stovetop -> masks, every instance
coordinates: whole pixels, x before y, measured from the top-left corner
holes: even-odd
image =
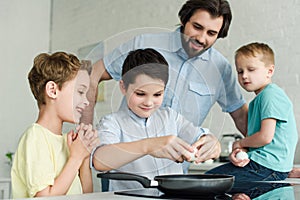
[[[278,197],[282,198],[283,196],[288,197],[285,199],[293,199],[294,194],[293,185],[286,183],[278,183],[256,182],[235,182],[233,187],[230,191],[225,194],[213,195],[194,196],[184,194],[180,195],[173,196],[167,195],[161,192],[155,188],[149,188],[133,190],[123,191],[118,191],[114,194],[148,198],[167,199],[183,199],[187,200],[191,199],[210,200],[212,199],[217,200],[226,200],[235,199],[234,197],[239,194],[247,195],[251,199],[278,199]]]

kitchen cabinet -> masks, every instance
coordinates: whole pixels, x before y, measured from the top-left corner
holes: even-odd
[[[8,199],[10,198],[11,188],[10,190],[11,186],[11,183],[10,178],[0,178],[0,199]]]

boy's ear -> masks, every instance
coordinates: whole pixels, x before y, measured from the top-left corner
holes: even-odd
[[[119,83],[120,90],[123,95],[127,94],[126,93],[126,90],[123,80],[120,80]]]
[[[53,81],[48,81],[46,84],[46,88],[45,86],[47,96],[53,99],[55,99],[57,96],[57,91],[58,87],[56,83]]]
[[[268,78],[271,78],[273,75],[275,70],[275,66],[274,65],[270,65],[270,66],[268,70]]]

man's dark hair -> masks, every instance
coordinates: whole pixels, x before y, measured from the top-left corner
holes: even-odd
[[[163,81],[166,85],[168,81],[168,64],[164,57],[158,52],[156,50],[149,48],[145,49],[139,49],[129,52],[129,53],[124,62],[122,68],[122,79],[124,83],[125,88],[127,89],[129,84],[130,84],[134,83],[137,76],[143,74],[149,76],[154,79],[158,79]]]
[[[183,26],[184,27],[196,10],[200,9],[208,12],[214,17],[218,17],[223,16],[223,24],[218,35],[218,38],[224,38],[227,36],[230,24],[232,19],[232,15],[229,3],[225,0],[188,0],[182,7],[178,14],[178,15]]]

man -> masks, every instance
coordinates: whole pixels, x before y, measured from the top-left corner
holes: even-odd
[[[90,104],[90,112],[86,113],[82,121],[91,123],[93,110],[97,88],[99,81],[111,79],[121,80],[121,67],[125,58],[129,52],[135,49],[153,48],[160,52],[166,59],[170,67],[169,74],[170,78],[166,88],[164,100],[162,106],[170,107],[183,115],[197,126],[200,126],[203,122],[214,103],[218,102],[224,112],[229,112],[237,128],[246,136],[247,118],[247,107],[241,93],[235,77],[229,63],[217,50],[212,47],[218,38],[223,38],[227,36],[232,17],[230,7],[227,1],[223,0],[188,0],[182,7],[178,14],[181,24],[180,28],[173,32],[167,33],[146,34],[138,36],[128,42],[123,44],[94,65],[91,77],[91,83],[89,96]],[[212,158],[218,157],[220,152],[220,145],[213,145],[217,142],[211,142],[211,139],[206,140],[204,135],[202,149],[204,156],[203,161]],[[180,162],[182,152],[178,152]]]

